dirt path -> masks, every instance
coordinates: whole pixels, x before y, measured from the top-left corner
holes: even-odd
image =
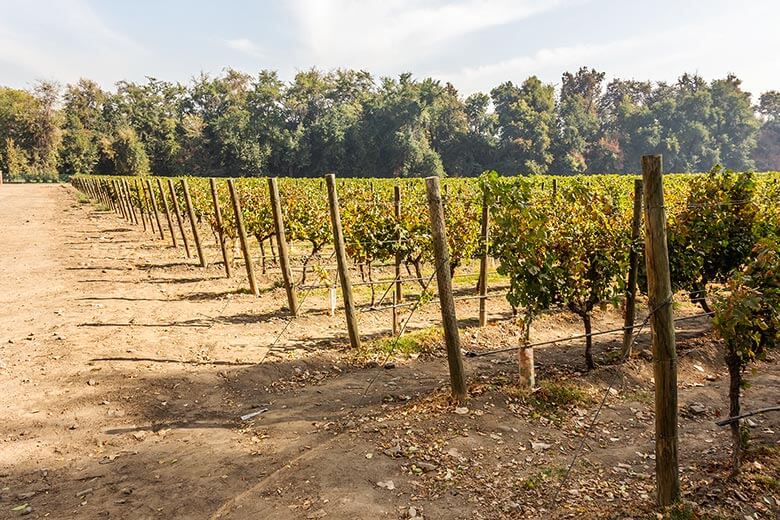
[[[264,293],[257,299],[242,292],[242,276],[226,281],[218,264],[202,269],[163,242],[111,214],[80,203],[71,187],[52,185],[5,185],[0,190],[0,385],[5,415],[0,431],[0,518],[18,518],[28,506],[31,518],[407,518],[425,514],[426,518],[604,517],[623,518],[652,512],[652,366],[641,356],[619,370],[609,366],[581,376],[581,347],[556,346],[536,354],[543,388],[536,400],[513,392],[514,364],[509,355],[467,361],[473,398],[463,415],[446,403],[446,364],[441,357],[399,358],[392,370],[370,364],[346,351],[342,317],[328,317],[326,299],[312,296],[302,317],[287,327],[283,290],[273,287],[273,278],[260,278]],[[777,506],[777,489],[748,480],[734,491],[710,494],[724,487],[729,435],[711,424],[724,405],[725,378],[705,320],[691,320],[681,330],[681,439],[686,495],[704,507],[732,510],[737,518],[770,518]],[[610,382],[615,387],[557,506],[549,495],[577,449],[592,413]],[[779,403],[780,373],[775,364],[766,364],[746,396],[747,408]],[[467,327],[462,335],[468,348],[489,348],[513,343],[516,331],[504,320],[483,330]],[[537,338],[560,337],[579,332],[578,323],[565,317],[552,317],[537,325]],[[757,417],[754,435],[758,446],[777,448],[780,420]],[[364,315],[361,328],[366,337],[380,334],[388,326],[387,316]],[[606,312],[596,322],[603,329],[620,322],[619,314]],[[602,341],[597,350],[602,359],[617,348],[615,341]],[[417,316],[420,326],[436,317],[434,307]],[[245,422],[240,415],[267,408],[267,412]],[[494,318],[506,315],[506,304],[491,307]],[[687,412],[692,402],[704,406],[703,413]],[[220,257],[209,242],[208,258]],[[775,469],[773,455],[762,465]],[[460,315],[474,315],[472,305]],[[595,505],[607,501],[613,509]]]

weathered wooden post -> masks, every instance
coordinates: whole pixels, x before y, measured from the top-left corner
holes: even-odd
[[[136,178],[132,184],[135,190],[139,203],[139,213],[141,214],[141,218],[144,232],[148,231],[147,230],[146,217],[144,208],[143,199],[141,194],[141,190],[139,187],[138,181]]]
[[[144,193],[144,199],[149,220],[149,226],[153,234],[156,233],[156,229],[154,225],[153,215],[153,211],[151,205],[151,197],[147,188],[147,183],[141,180],[141,186]]]
[[[401,186],[396,184],[394,187],[394,214],[396,221],[396,225],[399,227],[394,262],[395,281],[395,293],[396,303],[402,303],[403,299],[401,276],[401,266],[403,258],[401,252],[402,242],[400,224],[401,226]],[[394,307],[394,312],[397,313],[397,312]]]
[[[165,239],[163,230],[160,219],[156,197],[153,186],[150,179],[146,179],[146,183],[150,196],[150,201],[153,208],[155,218],[159,234],[161,239],[163,240]]]
[[[191,257],[187,235],[183,224],[179,202],[176,193],[173,180],[169,178],[168,183],[169,190],[178,226],[181,234],[186,256],[187,258]]]
[[[655,421],[657,498],[659,505],[665,507],[679,500],[680,492],[678,461],[678,432],[677,415],[678,409],[677,386],[677,363],[670,277],[663,188],[662,159],[660,155],[644,155],[642,159],[643,185],[645,204],[645,250],[650,318],[653,333],[652,338],[655,390]]]
[[[161,198],[162,202],[162,206],[164,210],[168,226],[172,241],[172,245],[175,249],[178,247],[176,235],[174,229],[173,224],[170,213],[170,208],[168,204],[166,195],[163,186],[162,180],[158,176],[157,183]]]
[[[624,359],[629,357],[631,353],[633,330],[633,325],[635,318],[635,311],[637,290],[638,262],[639,258],[637,248],[641,231],[642,213],[642,181],[639,179],[635,179],[634,188],[634,195],[631,237],[631,247],[629,255],[629,269],[626,292],[624,324],[623,343],[622,355]]]
[[[123,190],[125,194],[131,212],[132,220],[135,225],[138,225],[138,217],[136,213],[135,206],[132,199],[132,194],[130,190],[129,184],[127,180],[123,178],[122,182],[123,186]]]
[[[361,344],[354,301],[352,291],[352,287],[344,242],[336,184],[335,174],[327,174],[326,179],[330,213],[337,266],[344,304],[347,327],[351,345],[355,349],[360,348]]]
[[[292,277],[290,266],[288,246],[286,239],[283,216],[281,208],[281,202],[278,189],[277,178],[270,177],[268,180],[270,198],[275,229],[275,233],[277,240],[279,263],[282,273],[290,311],[293,316],[297,316],[298,308],[297,297]]]
[[[487,323],[487,313],[486,309],[487,299],[487,277],[489,244],[489,212],[487,192],[486,189],[483,193],[481,224],[481,241],[479,283],[479,326],[484,327]]]
[[[228,179],[227,181],[236,222],[236,228],[243,254],[246,271],[248,278],[251,292],[255,296],[259,296],[259,291],[257,285],[250,251],[244,225],[240,200],[233,179]]]
[[[193,236],[198,254],[201,267],[206,267],[207,264],[201,243],[193,206],[189,190],[188,184],[186,179],[182,179],[181,184],[183,189],[188,217],[190,221]]]
[[[210,178],[209,181],[214,206],[215,220],[218,230],[218,239],[222,254],[225,268],[226,277],[230,278],[232,275],[231,267],[227,251],[226,238],[224,233],[222,217],[216,181],[214,178]]]
[[[435,269],[446,345],[452,391],[452,395],[457,402],[463,402],[467,397],[467,389],[465,381],[454,300],[452,290],[448,245],[442,200],[440,188],[440,180],[438,176],[426,177],[427,197],[431,224],[435,262]]]

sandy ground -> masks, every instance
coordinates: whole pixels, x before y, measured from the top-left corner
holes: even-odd
[[[288,323],[284,293],[274,276],[261,277],[261,297],[247,295],[241,266],[229,281],[218,264],[203,269],[176,249],[109,212],[79,201],[72,187],[57,185],[7,185],[0,187],[0,381],[4,415],[0,431],[0,518],[421,518],[654,518],[652,379],[645,332],[637,341],[639,355],[623,366],[605,366],[583,375],[581,346],[575,342],[537,350],[536,360],[541,390],[531,398],[515,391],[516,366],[511,354],[466,360],[472,399],[458,411],[446,400],[446,361],[439,346],[431,355],[396,357],[391,369],[349,351],[342,315],[328,316],[326,295],[311,294],[300,317]],[[698,513],[726,518],[778,518],[780,414],[755,417],[745,476],[728,480],[729,433],[712,423],[726,408],[727,379],[706,318],[682,322],[678,334],[680,357],[680,445],[683,494]],[[514,344],[516,334],[505,302],[491,302],[491,326],[475,328],[476,300],[458,305],[464,347],[477,350]],[[780,402],[780,371],[772,360],[760,365],[743,400],[746,409]],[[581,332],[577,321],[557,314],[537,323],[533,339],[557,338]],[[361,314],[361,331],[368,340],[388,333],[389,314]],[[412,329],[436,323],[438,310],[431,304],[413,318]],[[617,337],[598,340],[596,359],[604,363],[617,347]],[[594,324],[599,331],[620,323],[619,312],[603,311]],[[220,257],[211,237],[204,233],[210,261]],[[608,398],[593,428],[590,421],[604,395]],[[698,310],[681,304],[678,314],[695,314]],[[239,416],[266,409],[248,421]],[[574,455],[579,457],[562,483]]]

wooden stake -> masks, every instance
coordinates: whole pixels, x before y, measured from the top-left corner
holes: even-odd
[[[147,183],[140,179],[142,189],[144,193],[144,199],[149,220],[149,226],[153,234],[156,233],[156,229],[154,225],[154,222],[152,217],[153,213],[151,205],[151,197],[147,188]]]
[[[148,231],[147,230],[146,217],[144,209],[143,199],[141,195],[141,190],[139,187],[137,179],[136,178],[132,184],[135,190],[139,203],[139,214],[140,212],[144,232]]]
[[[290,311],[293,316],[297,316],[298,308],[297,297],[292,278],[289,259],[289,255],[279,194],[277,180],[277,178],[268,178],[270,198],[277,241],[280,268],[281,268]]]
[[[528,347],[522,346],[518,350],[518,357],[519,373],[520,377],[519,382],[520,387],[527,390],[533,390],[535,386],[535,379],[534,356],[533,347]]]
[[[677,363],[672,305],[672,293],[670,277],[663,188],[662,159],[660,155],[644,155],[642,159],[643,185],[645,202],[645,251],[648,285],[648,297],[651,316],[655,393],[655,419],[657,500],[660,506],[665,507],[679,500],[680,492],[678,461],[678,434]]]
[[[397,304],[397,297],[395,291],[392,295],[392,328],[393,336],[398,336],[400,331],[399,314]]]
[[[228,278],[232,277],[231,266],[228,256],[226,238],[223,228],[223,224],[216,181],[214,178],[210,178],[209,181],[213,201],[215,216],[215,221],[217,226],[219,246],[220,246],[223,258],[226,276]]]
[[[639,239],[641,231],[642,213],[642,181],[639,179],[635,179],[634,188],[634,195],[631,237],[631,247],[629,255],[629,269],[626,292],[623,343],[622,355],[625,360],[630,356],[633,339],[633,325],[635,318],[635,307],[637,291],[638,263],[638,258],[637,243]]]
[[[467,399],[467,389],[465,381],[454,300],[452,290],[448,245],[442,200],[440,188],[440,180],[438,176],[426,177],[427,195],[433,242],[437,283],[445,338],[453,399],[460,403]]]
[[[135,205],[133,203],[132,196],[129,185],[128,181],[125,179],[122,180],[123,190],[125,193],[131,213],[133,223],[138,226],[138,217],[135,209]]]
[[[188,184],[186,179],[182,179],[181,182],[185,198],[186,207],[191,226],[192,231],[201,267],[205,268],[207,264],[202,247],[194,211],[189,190]]]
[[[167,201],[167,198],[164,191],[162,180],[158,176],[157,183],[161,198],[162,202],[162,206],[164,210],[170,234],[172,241],[172,245],[175,249],[178,247],[177,238],[174,229],[173,224],[170,213],[170,208]]]
[[[191,256],[188,239],[183,224],[180,207],[174,185],[173,180],[169,178],[167,182],[172,200],[173,207],[185,250],[186,257],[190,258]]]
[[[359,349],[361,344],[349,272],[341,222],[335,175],[329,174],[325,176],[327,185],[329,205],[337,266],[342,292],[342,297],[344,301],[345,314],[348,332],[352,348]]]
[[[481,244],[479,282],[479,326],[484,327],[487,323],[487,313],[486,309],[487,297],[487,281],[489,234],[489,209],[488,204],[487,191],[483,191],[481,227]]]
[[[113,178],[112,183],[113,193],[118,207],[119,213],[124,219],[128,220],[129,218],[119,186],[119,181]]]
[[[227,181],[236,222],[236,227],[242,250],[247,275],[251,291],[254,296],[259,296],[259,291],[257,285],[248,242],[245,230],[242,213],[240,200],[233,179],[228,179]]]
[[[329,287],[329,294],[330,310],[329,314],[331,318],[335,316],[335,311],[337,300],[336,287]]]
[[[395,297],[397,303],[403,303],[403,298],[401,277],[402,269],[402,255],[400,251],[402,245],[401,240],[401,231],[400,227],[401,223],[401,189],[400,185],[394,185],[394,215],[396,219],[396,223],[399,227],[397,249],[395,255],[395,277],[396,281],[395,286]]]
[[[150,201],[153,209],[158,231],[162,240],[165,239],[163,230],[160,219],[156,197],[153,186],[150,179],[146,179],[146,183],[150,196]]]

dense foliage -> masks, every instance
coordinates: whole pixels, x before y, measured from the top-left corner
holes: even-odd
[[[86,79],[66,86],[60,96],[55,85],[43,83],[30,92],[0,87],[0,169],[13,178],[52,178],[80,173],[135,174],[150,171],[158,175],[315,177],[331,171],[342,177],[414,177],[431,175],[476,176],[489,169],[506,173],[556,173],[633,172],[642,154],[661,152],[670,171],[705,171],[717,164],[737,170],[780,169],[780,93],[771,91],[761,94],[755,107],[735,75],[707,82],[697,75],[685,74],[674,84],[616,80],[605,83],[605,73],[584,67],[574,73],[564,72],[559,90],[533,76],[520,83],[505,82],[488,92],[462,96],[454,86],[429,78],[418,80],[408,74],[377,80],[364,70],[303,71],[285,83],[272,70],[252,76],[231,69],[218,76],[201,75],[186,86],[150,78],[145,83],[119,82],[111,92]]]
[[[442,184],[452,272],[481,254],[480,221],[485,194],[490,208],[490,255],[499,261],[499,271],[509,277],[508,301],[522,313],[527,328],[542,311],[565,308],[580,317],[586,332],[590,332],[591,313],[597,306],[614,302],[624,294],[629,252],[634,177],[623,175],[502,177],[492,172],[479,179],[445,179]],[[754,246],[759,239],[777,240],[780,205],[780,177],[777,173],[749,174],[715,170],[707,174],[666,175],[665,180],[672,281],[675,288],[692,292],[705,289],[708,283],[727,281],[732,271],[755,257]],[[365,279],[373,280],[372,268],[390,261],[398,254],[415,280],[421,281],[432,260],[431,234],[423,179],[339,179],[337,184],[347,253]],[[322,179],[280,179],[279,187],[287,239],[310,247],[304,256],[301,282],[305,282],[309,262],[330,248],[332,238],[326,190]],[[259,241],[264,258],[274,230],[267,179],[236,179],[246,230]],[[190,176],[189,183],[196,217],[217,232],[208,180]],[[226,182],[217,182],[225,234],[234,241],[237,235]],[[394,188],[400,189],[400,218],[395,217]],[[76,184],[113,177],[81,176],[75,179]],[[589,339],[586,343],[586,364],[594,366]],[[181,208],[185,205],[178,179],[174,188]],[[320,281],[333,278],[326,273],[320,273]]]

